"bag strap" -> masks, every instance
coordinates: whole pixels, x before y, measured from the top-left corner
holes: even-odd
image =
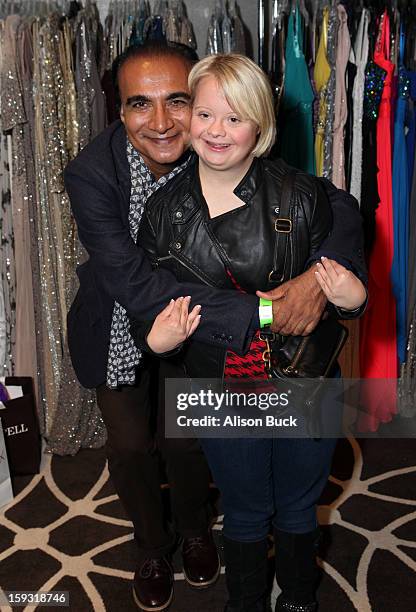
[[[290,242],[289,238],[293,228],[291,216],[293,194],[296,171],[291,170],[282,177],[281,193],[278,214],[274,224],[276,235],[273,262],[273,268],[269,274],[269,284],[281,284],[290,278],[292,272],[291,267]]]

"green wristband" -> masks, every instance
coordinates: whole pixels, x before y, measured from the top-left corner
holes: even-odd
[[[272,301],[260,297],[259,309],[259,313],[260,327],[263,328],[266,326],[271,324],[273,320],[272,305]]]

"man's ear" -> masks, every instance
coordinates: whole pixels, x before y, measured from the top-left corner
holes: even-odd
[[[122,103],[120,106],[120,118],[123,123],[124,124],[125,124],[124,107]]]

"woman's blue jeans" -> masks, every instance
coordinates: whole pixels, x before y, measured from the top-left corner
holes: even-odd
[[[224,535],[233,540],[251,542],[264,539],[269,532],[271,523],[275,528],[287,532],[302,533],[311,531],[317,527],[316,512],[316,505],[328,479],[333,453],[337,440],[330,438],[323,438],[316,440],[309,438],[283,438],[261,439],[255,438],[233,439],[217,439],[207,438],[200,441],[207,458],[214,480],[220,491],[224,515]]]

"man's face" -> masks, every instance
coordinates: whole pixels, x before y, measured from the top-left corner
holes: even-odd
[[[132,58],[121,67],[118,79],[121,102],[121,119],[125,126],[128,137],[131,143],[141,154],[145,162],[157,179],[171,170],[188,146],[191,112],[190,99],[187,79],[189,71],[187,63],[176,57],[151,57],[149,58]]]

